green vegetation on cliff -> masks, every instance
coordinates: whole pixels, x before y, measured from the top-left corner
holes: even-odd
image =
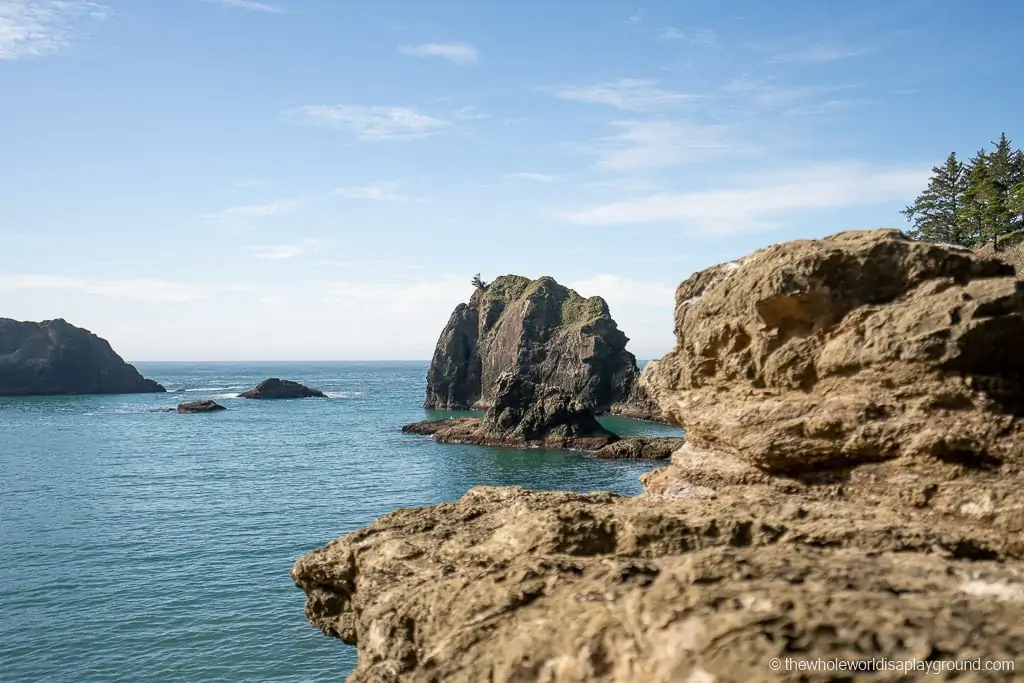
[[[573,290],[558,283],[552,278],[546,276],[532,280],[526,277],[515,275],[503,275],[481,288],[488,300],[492,303],[499,302],[506,305],[514,301],[529,299],[546,289],[551,292],[554,298],[561,301],[560,308],[561,320],[563,324],[585,325],[609,314],[607,305],[601,297],[593,297],[585,298]]]
[[[1008,236],[1024,228],[1024,151],[1014,149],[1004,132],[994,143],[992,151],[979,150],[968,163],[961,162],[953,151],[943,165],[934,167],[928,185],[915,202],[901,211],[913,225],[910,235],[916,239],[974,247],[991,243],[997,249]]]

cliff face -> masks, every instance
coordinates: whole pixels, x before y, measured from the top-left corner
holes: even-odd
[[[699,272],[678,286],[676,308],[676,349],[645,369],[643,380],[671,421],[685,428],[691,449],[741,458],[765,469],[783,471],[897,458],[935,458],[979,464],[1015,458],[1024,446],[1024,316],[1024,284],[1015,280],[1013,267],[999,259],[976,256],[966,249],[913,241],[892,230],[841,233],[821,240],[789,242],[758,251],[740,261]]]
[[[140,393],[164,392],[164,388],[156,382],[143,378],[134,367],[124,362],[106,341],[88,331],[74,326],[61,319],[52,320],[36,323],[0,318],[0,395],[13,396],[36,395]]]
[[[895,231],[869,231],[780,244],[692,276],[678,288],[675,350],[644,370],[643,380],[667,414],[687,430],[687,443],[672,455],[671,465],[643,476],[645,493],[638,497],[475,487],[457,502],[395,512],[298,560],[291,577],[307,595],[306,614],[313,626],[359,647],[359,662],[350,683],[393,681],[744,683],[750,681],[927,680],[1018,681],[1024,648],[1024,384],[1019,350],[1024,339],[1024,294],[1009,265],[955,248],[912,242]],[[973,659],[1004,664],[964,673],[945,667]],[[871,667],[880,658],[914,667],[893,673]],[[811,666],[835,658],[846,660],[848,674]]]
[[[485,409],[494,403],[498,378],[506,371],[525,376],[538,383],[557,387],[578,398],[585,406],[599,413],[612,412],[643,418],[656,418],[656,409],[637,384],[638,372],[635,357],[625,349],[628,339],[618,328],[601,297],[585,298],[547,277],[534,280],[509,274],[476,291],[468,304],[459,304],[441,334],[428,372],[425,408],[442,410]]]

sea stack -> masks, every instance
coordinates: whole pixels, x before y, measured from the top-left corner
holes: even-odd
[[[0,396],[13,396],[83,394],[116,394],[165,392],[164,387],[154,381],[144,378],[132,365],[128,364],[113,350],[108,342],[87,330],[73,326],[61,318],[39,322],[24,322],[0,317]]]
[[[658,410],[638,385],[639,370],[634,355],[626,350],[628,339],[611,317],[607,303],[600,297],[585,298],[547,276],[535,280],[515,275],[504,275],[489,283],[480,283],[468,303],[458,304],[440,336],[428,372],[425,408],[437,410],[488,409],[495,401],[498,379],[504,372],[527,378],[536,383],[561,389],[598,414],[611,413],[646,419],[658,419]]]
[[[258,399],[290,399],[294,398],[327,397],[324,393],[318,390],[307,387],[297,382],[289,380],[284,380],[277,378],[269,378],[250,390],[239,394],[239,398]]]

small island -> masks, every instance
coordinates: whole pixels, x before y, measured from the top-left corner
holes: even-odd
[[[326,394],[321,391],[306,386],[294,381],[275,378],[269,378],[250,390],[239,394],[238,398],[257,399],[285,399],[319,397],[326,398]]]
[[[165,387],[152,380],[144,378],[135,367],[127,363],[116,353],[108,342],[89,331],[75,326],[62,319],[31,322],[0,318],[0,396],[65,395],[153,393],[166,392]]]

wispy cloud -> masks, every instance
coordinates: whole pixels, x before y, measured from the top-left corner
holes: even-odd
[[[869,48],[849,46],[837,44],[820,44],[796,51],[775,54],[769,61],[773,63],[783,64],[816,63],[826,63],[863,55],[873,51]]]
[[[690,231],[724,235],[775,229],[790,214],[806,210],[865,206],[906,199],[918,191],[928,174],[927,169],[911,168],[881,169],[855,163],[822,165],[795,171],[775,171],[763,174],[771,183],[747,183],[739,187],[682,193],[665,193],[628,201],[609,203],[564,214],[564,218],[572,222],[588,225],[615,225],[649,223],[676,223]]]
[[[658,31],[658,39],[665,41],[685,41],[697,45],[710,48],[718,48],[720,45],[716,32],[710,29],[681,29],[673,27],[665,27]]]
[[[642,9],[636,10],[633,14],[628,17],[627,22],[629,24],[640,24],[644,22],[646,14],[646,10]]]
[[[283,199],[269,202],[235,206],[214,213],[206,214],[201,217],[204,222],[231,227],[236,227],[250,221],[285,214],[293,213],[305,207],[309,200],[308,196],[299,198]]]
[[[253,245],[246,248],[255,258],[261,259],[277,261],[290,259],[305,255],[316,251],[320,244],[318,240],[308,239],[294,243],[270,245]]]
[[[488,114],[479,110],[476,106],[468,105],[455,110],[451,115],[456,119],[465,121],[484,120],[489,118]]]
[[[387,202],[405,202],[410,199],[397,191],[397,183],[390,181],[379,181],[368,185],[338,188],[330,194],[348,199],[360,199]]]
[[[431,43],[415,46],[400,46],[398,51],[403,54],[424,57],[436,57],[446,59],[454,64],[461,66],[471,66],[477,64],[479,55],[477,50],[473,45],[463,42],[447,42],[445,43]]]
[[[279,6],[253,0],[207,0],[223,6],[232,8],[269,13],[283,13],[284,9]]]
[[[612,274],[602,274],[570,282],[568,286],[584,296],[602,296],[610,305],[618,304],[623,308],[633,305],[649,305],[673,307],[675,286],[663,283],[636,280]]]
[[[155,279],[96,280],[54,275],[0,275],[0,289],[36,289],[78,291],[87,294],[152,302],[169,302],[186,301],[203,297],[197,287]]]
[[[620,121],[612,124],[621,132],[592,146],[590,150],[598,159],[597,165],[605,169],[628,172],[654,168],[674,166],[720,158],[726,154],[749,153],[756,150],[752,146],[740,144],[737,140],[737,133],[725,125],[707,125],[675,120],[654,121]]]
[[[309,123],[330,126],[355,134],[359,140],[368,141],[420,138],[435,134],[447,128],[449,123],[410,108],[400,107],[345,105],[318,105],[302,107],[296,111]]]
[[[409,313],[421,315],[425,312],[431,312],[436,319],[442,319],[449,314],[453,303],[468,299],[473,287],[465,277],[441,276],[428,279],[418,279],[407,282],[372,283],[347,281],[322,281],[309,283],[315,290],[326,292],[326,301],[342,308],[359,308],[372,307],[377,315],[385,316],[395,313]]]
[[[505,175],[507,178],[528,180],[543,183],[552,183],[561,179],[557,176],[533,172],[516,172]]]
[[[585,86],[563,86],[552,88],[551,92],[558,98],[580,102],[607,105],[620,109],[639,112],[652,110],[699,100],[702,96],[662,89],[654,79],[643,79],[625,78],[616,81]]]
[[[109,9],[104,5],[86,0],[0,0],[0,60],[15,60],[33,58],[62,52],[70,46],[75,35],[87,30],[89,23],[105,19],[109,14]]]
[[[866,98],[854,97],[838,97],[837,93],[855,91],[859,86],[846,84],[838,85],[789,85],[781,83],[774,79],[754,79],[744,76],[731,81],[722,88],[722,93],[739,101],[740,106],[749,111],[779,111],[785,113],[812,113],[866,102]]]

